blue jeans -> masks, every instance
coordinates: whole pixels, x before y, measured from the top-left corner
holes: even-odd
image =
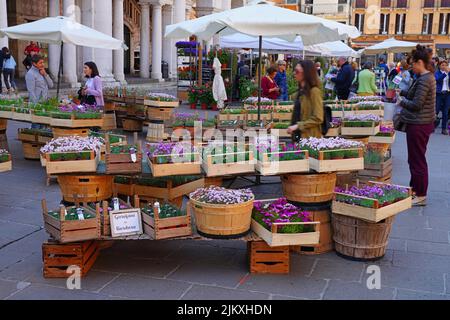
[[[450,92],[445,92],[447,93],[441,93],[436,95],[436,114],[439,114],[440,110],[442,113],[442,130],[447,129],[449,116],[450,102]]]
[[[15,75],[15,70],[13,69],[8,69],[4,68],[3,71],[3,76],[5,85],[8,90],[12,87],[15,91],[16,90]]]

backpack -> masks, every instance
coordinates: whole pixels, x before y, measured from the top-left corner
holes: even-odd
[[[329,129],[331,128],[332,116],[332,111],[331,107],[325,106],[324,107],[324,121],[322,124],[322,134],[325,135],[327,134]]]

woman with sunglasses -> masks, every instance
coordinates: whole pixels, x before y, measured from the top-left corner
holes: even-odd
[[[425,206],[428,186],[428,169],[426,157],[427,146],[430,136],[434,131],[435,112],[436,100],[436,82],[434,73],[432,73],[431,58],[426,48],[418,44],[416,48],[412,53],[412,58],[413,70],[417,78],[411,86],[408,91],[403,91],[399,94],[405,99],[400,98],[398,104],[401,108],[400,121],[406,124],[406,133],[408,156],[408,160],[411,176],[410,185],[414,193],[413,202],[413,206]]]
[[[322,131],[321,127],[324,120],[324,114],[322,92],[320,88],[320,80],[315,66],[313,62],[308,60],[303,60],[295,68],[295,77],[299,85],[299,90],[294,109],[292,121],[292,126],[289,127],[288,132],[295,135],[294,139],[296,140],[296,137],[306,138],[313,137],[322,137]]]

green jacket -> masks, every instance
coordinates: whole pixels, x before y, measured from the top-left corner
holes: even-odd
[[[301,113],[300,120],[298,123],[299,130],[301,131],[301,138],[318,137],[318,138],[322,137],[322,131],[321,126],[324,120],[324,110],[323,103],[322,92],[319,88],[315,87],[311,89],[310,96],[303,95],[300,97],[301,109]]]
[[[369,70],[365,69],[360,72],[358,77],[359,84],[357,93],[365,93],[376,94],[377,90],[376,84],[375,81],[375,74]]]

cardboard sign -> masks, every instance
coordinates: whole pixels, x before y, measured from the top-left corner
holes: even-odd
[[[139,235],[143,233],[141,215],[141,210],[134,208],[125,210],[111,211],[110,213],[110,217],[111,231],[112,237],[119,237],[135,235]]]

